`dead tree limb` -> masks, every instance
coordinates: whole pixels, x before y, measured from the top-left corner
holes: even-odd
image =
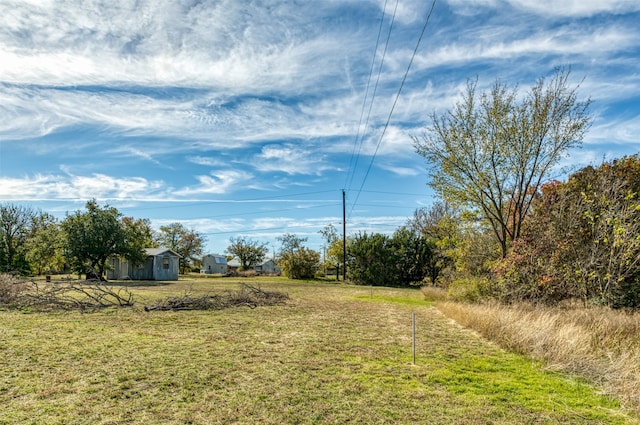
[[[198,296],[194,296],[190,293],[177,297],[170,297],[159,301],[155,304],[150,306],[145,306],[145,311],[169,311],[192,310],[219,310],[227,308],[243,306],[254,308],[260,306],[268,306],[281,303],[289,299],[288,295],[280,292],[270,291],[264,291],[250,285],[243,284],[240,290],[234,291],[226,291],[220,294]]]

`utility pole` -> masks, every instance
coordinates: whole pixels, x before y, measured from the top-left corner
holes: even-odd
[[[346,209],[345,192],[343,188],[342,192],[343,214],[343,281],[346,281]]]

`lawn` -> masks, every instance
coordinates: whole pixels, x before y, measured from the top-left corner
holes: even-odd
[[[597,389],[572,377],[546,371],[541,364],[507,352],[448,319],[426,302],[418,290],[360,287],[325,283],[253,278],[245,281],[266,289],[288,292],[290,299],[282,305],[255,308],[241,307],[220,311],[144,311],[142,306],[164,297],[188,293],[208,293],[240,287],[237,279],[204,279],[143,286],[125,282],[136,295],[139,307],[94,312],[40,313],[0,311],[0,424],[439,424],[637,424],[638,418],[620,409],[618,402],[600,395]],[[416,314],[417,359],[413,365],[412,313]]]

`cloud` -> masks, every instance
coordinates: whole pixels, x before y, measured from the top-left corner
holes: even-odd
[[[162,163],[153,157],[153,153],[131,146],[123,145],[108,150],[104,153],[113,154],[137,158],[137,159],[150,162],[156,165],[164,166]]]
[[[326,54],[335,47],[334,32],[305,31],[330,4],[301,4],[292,8],[285,2],[247,8],[245,4],[230,0],[190,3],[144,1],[107,3],[95,1],[65,0],[38,5],[22,2],[4,2],[0,7],[1,22],[0,43],[3,61],[0,67],[0,79],[18,84],[23,83],[57,85],[113,84],[120,82],[137,85],[161,86],[222,87],[242,92],[254,92],[267,88],[282,91],[300,84],[308,85],[330,75],[334,67],[315,67],[315,71],[300,64],[315,63],[321,58],[326,62],[337,60]],[[339,31],[354,31],[343,26]]]
[[[186,158],[189,162],[199,165],[214,167],[219,167],[227,164],[226,162],[216,157],[195,156],[191,156]]]
[[[407,177],[411,177],[420,176],[424,175],[425,173],[423,168],[415,167],[407,167],[395,165],[386,164],[382,163],[383,164],[378,164],[379,168],[390,172],[399,176]]]
[[[634,0],[566,0],[562,1],[546,0],[531,1],[523,0],[509,0],[508,3],[515,7],[532,11],[541,15],[545,15],[569,17],[588,17],[604,13],[613,14],[626,13],[640,11],[640,4]]]
[[[173,194],[180,197],[192,197],[197,195],[210,194],[223,194],[232,191],[243,189],[250,185],[253,175],[247,172],[235,170],[214,170],[208,175],[201,175],[195,176],[199,184],[187,187],[174,191]]]
[[[636,153],[640,147],[640,140],[637,135],[640,134],[640,117],[636,116],[609,116],[601,117],[590,130],[587,135],[585,143],[588,148],[598,150],[602,149],[609,150],[624,151],[623,155]]]
[[[535,1],[523,0],[447,0],[447,3],[453,7],[455,12],[468,15],[485,12],[487,8],[496,9],[504,9],[507,5],[519,9],[545,16],[566,17],[587,17],[605,13],[614,14],[634,12],[640,10],[640,6],[636,0],[565,0],[561,1],[551,0],[539,0]]]
[[[314,174],[320,174],[324,171],[331,169],[330,165],[326,164],[325,157],[316,149],[311,149],[290,144],[284,145],[270,145],[264,146],[259,154],[253,159],[253,164],[256,169],[262,172],[283,172],[290,175],[301,174],[309,175]]]
[[[193,105],[189,102],[155,99],[151,96],[122,92],[87,90],[75,90],[32,86],[20,88],[15,86],[0,86],[0,98],[4,101],[1,108],[13,118],[17,120],[17,124],[11,120],[4,121],[0,125],[0,133],[6,138],[18,139],[45,136],[58,129],[80,125],[92,125],[104,129],[109,129],[131,135],[163,133],[170,135],[177,135],[183,133],[198,135],[205,134],[197,119],[189,112],[193,110]]]
[[[475,62],[494,60],[505,61],[516,57],[521,58],[533,55],[566,55],[570,57],[579,57],[588,58],[605,57],[611,55],[611,46],[614,45],[621,49],[638,46],[638,31],[612,27],[608,27],[596,29],[563,27],[555,30],[542,29],[528,33],[514,33],[517,29],[513,30],[488,26],[479,30],[475,29],[466,33],[462,30],[463,40],[459,41],[450,40],[434,51],[429,51],[420,55],[416,61],[417,68],[423,69],[437,67],[459,63],[469,64]],[[514,71],[519,72],[526,62],[515,66]]]
[[[28,201],[59,199],[83,201],[94,198],[101,200],[134,200],[138,199],[150,200],[163,198],[165,185],[162,181],[152,181],[139,177],[118,178],[102,174],[93,174],[88,176],[68,175],[37,175],[25,178],[16,178],[0,177],[0,199],[15,201],[23,200]]]
[[[193,219],[186,219],[175,217],[177,218],[157,219],[152,220],[152,224],[155,228],[177,222],[181,223],[188,228],[197,229],[197,231],[204,235],[214,235],[226,233],[234,233],[239,230],[245,228],[246,224],[246,220],[239,218],[231,217],[219,220],[203,218]],[[214,236],[208,236],[208,239],[212,239]]]
[[[280,139],[326,137],[349,134],[350,126],[344,124],[345,111],[353,110],[352,98],[332,114],[324,114],[320,100],[351,78],[353,58],[370,49],[370,35],[351,24],[332,25],[330,30],[314,25],[319,17],[328,15],[341,8],[350,7],[361,13],[371,13],[374,3],[323,2],[302,4],[292,7],[286,2],[251,7],[232,1],[183,3],[146,1],[107,3],[96,1],[61,0],[56,2],[33,2],[11,1],[0,3],[0,78],[5,84],[0,87],[1,109],[7,119],[0,124],[0,135],[15,140],[46,136],[62,129],[78,126],[93,126],[104,132],[120,134],[126,137],[154,136],[190,138],[212,147],[236,147]],[[298,93],[307,93],[308,99],[297,99]],[[291,100],[284,104],[279,99]]]

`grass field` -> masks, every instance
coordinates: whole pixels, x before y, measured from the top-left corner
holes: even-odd
[[[540,364],[505,351],[445,317],[425,301],[418,290],[359,287],[324,283],[252,278],[251,282],[265,289],[287,292],[291,298],[283,305],[253,308],[242,307],[221,311],[145,312],[141,307],[163,297],[190,292],[196,294],[239,288],[238,279],[206,279],[133,287],[139,307],[86,313],[27,313],[0,311],[0,424],[492,424],[640,424],[638,417],[620,409],[618,402],[600,395],[598,390],[572,377],[546,371]],[[412,338],[412,315],[415,311],[417,327],[417,360],[413,365]]]
[[[465,304],[457,302],[438,302],[438,309],[457,322],[476,331],[509,351],[521,353],[543,361],[548,368],[579,375],[599,385],[609,394],[614,396],[630,409],[640,414],[640,316],[638,312],[621,311],[599,306],[585,306],[580,303],[561,306],[533,306],[529,304],[502,305],[497,303]]]

